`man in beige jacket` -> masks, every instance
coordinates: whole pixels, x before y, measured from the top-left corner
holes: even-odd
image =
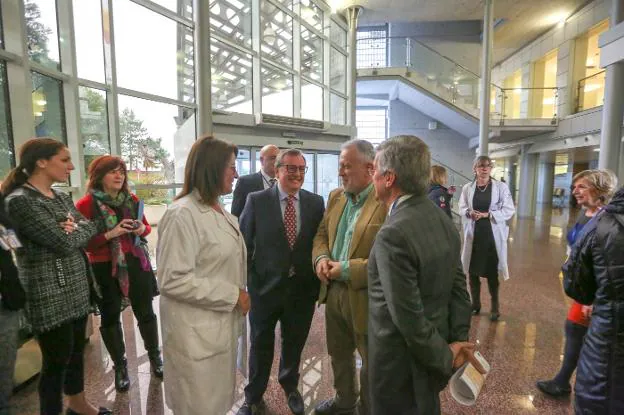
[[[367,333],[368,302],[367,291],[367,269],[368,257],[377,232],[385,220],[386,208],[375,199],[371,175],[375,153],[372,144],[364,140],[351,140],[342,146],[339,171],[343,186],[330,194],[326,212],[315,237],[312,256],[317,276],[322,282],[319,303],[326,303],[325,313],[327,344],[334,376],[335,397],[321,402],[316,408],[316,414],[354,414],[357,402],[360,397],[360,415],[368,414]],[[359,391],[357,386],[355,357],[353,352],[357,349],[362,359]]]

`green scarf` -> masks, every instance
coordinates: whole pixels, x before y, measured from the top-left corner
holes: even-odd
[[[118,223],[117,210],[121,210],[122,219],[134,219],[135,203],[131,196],[127,193],[121,192],[114,198],[108,194],[100,190],[92,190],[91,193],[96,203],[108,231],[116,227]],[[129,291],[129,283],[127,265],[121,242],[120,237],[116,237],[109,240],[111,250],[112,266],[112,276],[118,279],[122,295],[127,298]]]

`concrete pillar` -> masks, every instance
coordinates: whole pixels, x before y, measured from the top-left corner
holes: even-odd
[[[212,113],[211,90],[211,75],[210,26],[210,7],[208,3],[202,0],[194,0],[193,4],[194,12],[195,36],[194,44],[195,56],[195,84],[197,111],[196,122],[197,135],[212,134]]]
[[[349,43],[350,47],[349,56],[349,63],[347,73],[350,82],[349,83],[350,88],[348,92],[350,107],[348,124],[355,127],[356,113],[356,92],[357,70],[357,54],[356,50],[357,36],[357,30],[358,18],[362,10],[362,6],[352,5],[345,10],[347,20],[349,27]]]
[[[552,204],[554,185],[555,154],[554,152],[552,153],[545,153],[540,157],[539,162],[537,182],[537,203],[548,204]]]
[[[528,154],[528,145],[523,145],[520,158],[520,174],[518,200],[516,201],[517,205],[517,211],[518,217],[524,217],[526,218],[535,216],[536,200],[536,187],[537,169],[539,154]]]
[[[490,95],[491,73],[493,38],[493,4],[494,0],[485,0],[485,6],[483,30],[482,53],[482,68],[480,82],[480,95],[479,142],[479,155],[488,155],[489,128],[490,126]]]
[[[620,167],[624,170],[624,166],[619,167],[621,147],[622,127],[624,112],[624,80],[624,62],[618,62],[606,67],[606,72],[605,91],[602,118],[602,125],[600,145],[599,166],[600,169],[609,169],[617,173]],[[612,6],[610,24],[611,29],[624,20],[624,0],[612,0]]]

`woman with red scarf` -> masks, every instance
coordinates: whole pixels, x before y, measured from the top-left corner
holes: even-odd
[[[127,169],[123,160],[115,156],[101,156],[92,161],[89,167],[88,193],[76,203],[77,208],[84,216],[96,224],[98,233],[90,240],[87,251],[96,279],[102,289],[102,301],[99,305],[101,313],[101,335],[114,364],[115,376],[115,387],[117,391],[127,391],[130,385],[120,315],[128,300],[131,305],[150,361],[152,372],[159,378],[163,378],[163,365],[159,348],[157,319],[152,306],[152,299],[158,292],[154,274],[142,239],[150,233],[151,227],[142,213],[142,202],[128,190]]]

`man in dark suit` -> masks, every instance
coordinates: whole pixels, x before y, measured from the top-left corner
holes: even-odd
[[[467,343],[471,316],[471,305],[460,260],[460,237],[450,218],[440,209],[429,201],[425,195],[429,180],[430,154],[425,143],[413,136],[399,136],[381,143],[375,156],[373,182],[378,199],[387,206],[389,215],[377,235],[368,261],[369,329],[369,376],[371,408],[371,415],[402,414],[432,415],[440,413],[439,392],[444,388],[455,369],[469,359],[479,371],[483,369],[474,358],[473,351],[474,345]]]
[[[235,188],[233,194],[231,213],[239,218],[244,208],[248,194],[254,192],[264,190],[272,187],[277,180],[275,177],[276,172],[275,167],[275,161],[280,149],[274,145],[266,145],[260,151],[261,170],[259,172],[239,177]]]
[[[269,189],[250,194],[240,218],[240,225],[248,251],[248,289],[251,299],[250,321],[251,341],[249,361],[249,383],[245,389],[245,401],[237,415],[263,414],[265,407],[262,398],[267,386],[273,360],[276,323],[280,322],[282,340],[279,373],[279,381],[285,392],[290,410],[296,414],[304,414],[303,400],[297,389],[301,354],[308,335],[320,286],[312,265],[312,250],[313,240],[324,212],[324,203],[322,197],[301,189],[307,168],[305,158],[299,150],[290,149],[279,153],[276,162],[278,184]]]

